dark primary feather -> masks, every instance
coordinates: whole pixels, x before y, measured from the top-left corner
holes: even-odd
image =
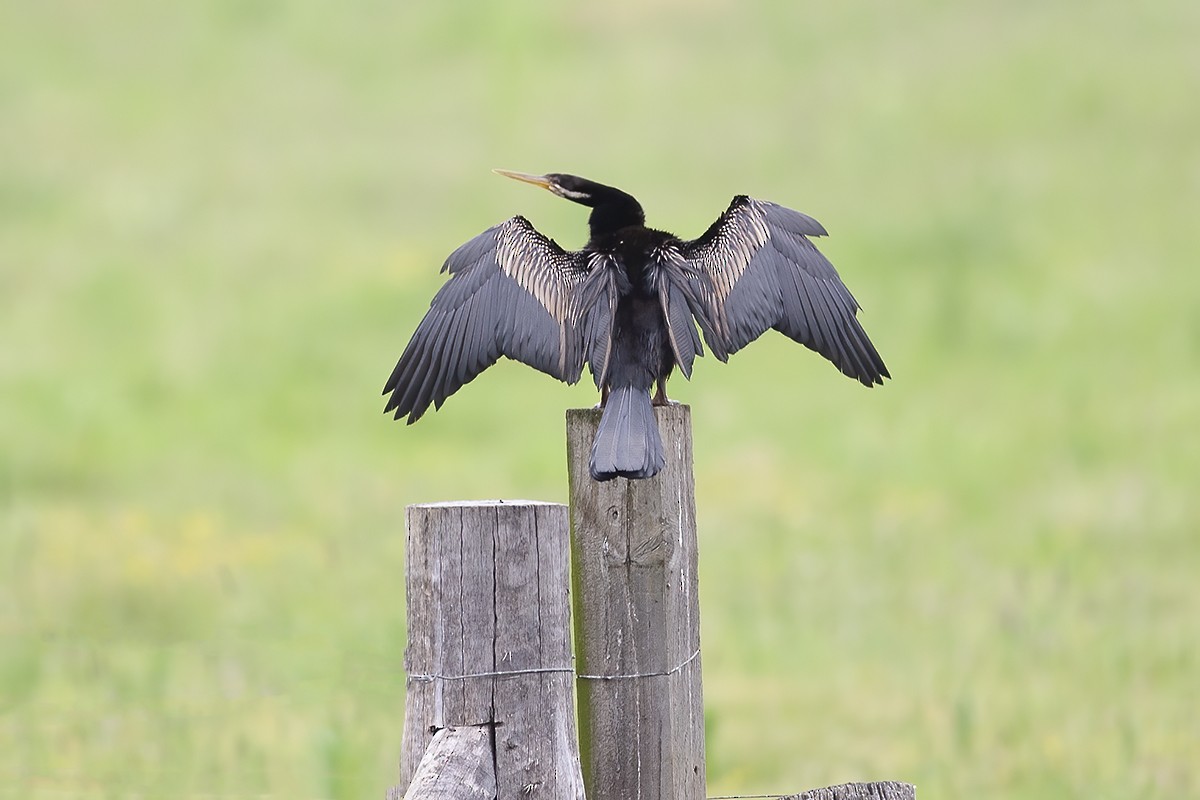
[[[596,387],[602,388],[607,380],[612,350],[615,314],[620,298],[630,287],[628,278],[617,259],[610,254],[592,252],[587,255],[589,275],[580,286],[577,295],[585,357],[592,371]]]
[[[691,306],[711,349],[722,361],[772,327],[830,360],[845,374],[871,387],[891,375],[855,316],[859,306],[831,264],[806,237],[826,235],[825,229],[813,218],[774,204],[739,195],[704,235],[695,240],[678,244],[680,254],[694,272],[687,278],[696,299]]]
[[[690,380],[695,357],[703,355],[703,348],[693,320],[693,309],[699,307],[701,299],[697,293],[694,281],[707,282],[705,278],[688,265],[681,255],[677,246],[668,244],[653,249],[648,255],[648,266],[651,284],[658,297],[669,344],[676,363],[684,377]]]
[[[386,410],[394,411],[396,420],[407,414],[410,423],[419,419],[431,403],[440,408],[444,400],[504,355],[571,384],[581,376],[585,341],[578,323],[578,288],[589,273],[586,254],[565,251],[533,228],[528,221],[519,215],[478,235],[451,254],[443,267],[451,279],[439,290],[387,382],[383,393],[391,393]]]

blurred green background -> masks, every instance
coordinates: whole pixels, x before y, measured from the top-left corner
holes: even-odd
[[[497,497],[566,500],[562,410],[597,401],[587,382],[570,389],[519,365],[502,363],[411,429],[384,418],[379,390],[437,286],[444,255],[486,227],[519,212],[568,247],[585,240],[584,209],[491,175],[489,168],[572,172],[620,186],[643,199],[651,224],[694,237],[741,191],[809,212],[832,232],[822,245],[865,307],[862,317],[896,379],[869,392],[783,337],[767,336],[724,367],[708,357],[672,395],[694,406],[710,794],[789,791],[859,778],[912,780],[925,798],[1176,798],[1200,795],[1200,501],[1200,380],[1200,5],[1191,0],[918,3],[550,2],[151,3],[51,1],[0,5],[0,796],[28,798],[379,797],[395,778],[403,705],[403,507],[412,502]]]

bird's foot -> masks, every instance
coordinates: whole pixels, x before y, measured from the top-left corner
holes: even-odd
[[[656,390],[651,401],[653,406],[663,406],[678,405],[678,403],[669,399],[666,392],[666,378],[661,378],[656,381]]]

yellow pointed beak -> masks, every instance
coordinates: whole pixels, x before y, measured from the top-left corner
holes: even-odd
[[[544,175],[536,175],[519,172],[500,169],[494,169],[493,172],[506,177],[523,182],[535,185],[548,190],[551,188],[551,183],[548,177]]]

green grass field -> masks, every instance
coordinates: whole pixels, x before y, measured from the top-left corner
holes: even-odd
[[[823,4],[702,2],[348,4],[52,2],[0,7],[0,796],[18,798],[378,798],[395,778],[403,705],[403,507],[412,502],[506,496],[566,501],[562,410],[597,401],[589,385],[568,388],[518,365],[502,363],[411,429],[384,418],[380,388],[437,285],[444,255],[481,229],[519,212],[568,247],[584,240],[584,210],[488,173],[490,168],[576,172],[638,194],[654,225],[695,237],[741,191],[810,212],[833,233],[822,245],[866,309],[862,317],[896,379],[869,392],[782,337],[766,337],[725,366],[708,357],[672,393],[694,407],[710,794],[790,791],[853,779],[911,780],[924,798],[1179,798],[1200,796],[1200,269],[1200,6],[1193,2]]]

